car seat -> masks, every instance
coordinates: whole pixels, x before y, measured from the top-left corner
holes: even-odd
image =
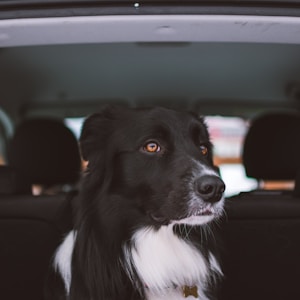
[[[295,191],[273,190],[269,191],[257,190],[242,193],[227,200],[226,209],[227,219],[224,223],[223,231],[225,246],[223,257],[225,279],[223,288],[219,299],[226,300],[248,300],[253,299],[260,300],[300,299],[300,290],[298,286],[300,275],[300,211],[299,182],[297,181]],[[245,139],[243,157],[246,174],[258,180],[299,180],[300,160],[300,114],[292,112],[275,112],[262,115],[254,119]]]
[[[254,120],[248,132],[244,143],[243,160],[244,165],[247,176],[255,178],[259,180],[294,180],[300,170],[300,161],[299,157],[300,149],[300,116],[298,113],[286,112],[273,113],[265,114]]]
[[[80,174],[80,156],[77,141],[72,132],[60,121],[52,119],[40,119],[36,118],[26,120],[16,128],[15,134],[9,145],[8,154],[8,161],[10,166],[14,168],[21,174],[34,184],[41,184],[45,186],[50,186],[66,184],[73,184],[77,182]]]
[[[23,299],[42,300],[43,296],[44,282],[55,250],[67,231],[72,227],[72,203],[75,193],[61,193],[54,195],[45,195],[35,196],[31,194],[31,184],[36,183],[44,185],[52,185],[68,183],[75,183],[79,177],[80,171],[80,157],[76,139],[70,131],[60,121],[45,119],[36,119],[23,122],[16,130],[8,151],[9,166],[0,167],[0,176],[6,180],[0,187],[0,299],[15,300]]]

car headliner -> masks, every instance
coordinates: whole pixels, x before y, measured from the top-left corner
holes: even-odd
[[[119,15],[8,19],[0,20],[0,99],[2,108],[14,118],[35,114],[53,114],[63,116],[77,116],[84,115],[96,110],[98,106],[107,103],[126,103],[133,106],[158,104],[196,110],[205,114],[249,115],[268,108],[299,108],[300,72],[300,18],[288,16],[232,15],[168,15],[158,14],[156,15]]]

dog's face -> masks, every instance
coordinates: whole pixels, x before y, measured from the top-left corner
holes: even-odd
[[[220,215],[223,209],[223,194],[225,187],[212,163],[212,151],[207,129],[202,119],[188,113],[175,111],[162,108],[136,109],[126,109],[118,107],[109,107],[87,119],[84,125],[80,142],[83,158],[89,161],[87,174],[93,179],[94,185],[101,189],[105,188],[113,200],[110,204],[102,203],[98,205],[119,205],[120,214],[125,210],[131,210],[134,216],[147,224],[160,225],[173,223],[177,224],[199,225],[207,223]]]

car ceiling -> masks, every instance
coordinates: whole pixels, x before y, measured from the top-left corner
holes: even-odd
[[[66,30],[63,36],[57,27],[49,36],[46,31],[40,30],[39,35],[43,37],[36,40],[38,26],[18,27],[18,41],[6,39],[11,32],[2,33],[2,42],[0,38],[0,73],[0,101],[2,108],[15,118],[19,118],[34,114],[53,114],[63,116],[82,116],[97,110],[100,105],[108,103],[125,103],[133,106],[157,104],[196,110],[204,114],[251,115],[257,111],[273,108],[299,108],[300,70],[300,53],[299,26],[290,19],[284,19],[283,26],[273,29],[275,24],[273,19],[265,23],[254,20],[252,24],[240,19],[230,22],[235,26],[233,31],[220,23],[224,18],[216,18],[200,25],[206,30],[200,31],[196,28],[194,33],[189,30],[198,19],[187,17],[183,23],[175,18],[168,22],[163,17],[154,21],[156,29],[150,32],[148,23],[143,27],[146,22],[134,23],[136,36],[132,36],[132,27],[127,30],[121,30],[125,23],[121,23],[112,31],[106,30],[110,25],[116,26],[115,21],[105,27],[101,23],[101,36],[95,36],[95,30],[78,33],[78,27]],[[56,24],[55,20],[48,20],[48,24]],[[5,27],[12,29],[11,23]],[[230,30],[225,37],[226,29]]]

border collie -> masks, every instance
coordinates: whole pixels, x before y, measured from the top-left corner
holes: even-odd
[[[100,112],[88,117],[83,126],[80,143],[83,158],[89,162],[84,174],[76,208],[76,218],[74,229],[67,235],[55,254],[53,278],[55,285],[48,299],[88,300],[146,300],[215,299],[214,293],[222,272],[217,259],[215,241],[211,224],[222,216],[224,200],[223,194],[225,186],[212,162],[212,148],[207,130],[203,119],[189,113],[160,108],[133,109],[108,106]]]

